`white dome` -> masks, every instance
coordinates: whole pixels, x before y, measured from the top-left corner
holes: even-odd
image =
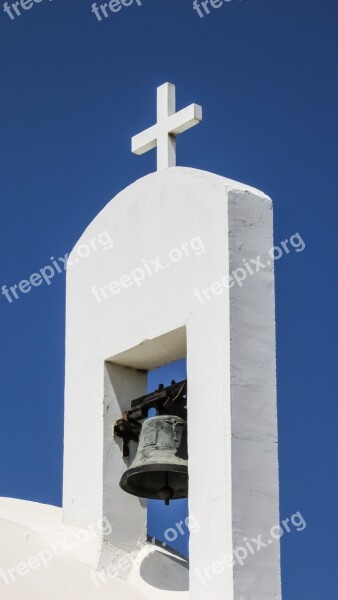
[[[168,554],[150,545],[143,548],[135,559],[132,572],[128,580],[110,576],[106,573],[97,574],[86,560],[87,547],[81,547],[81,531],[73,527],[62,527],[62,509],[56,507],[14,499],[0,498],[0,589],[0,600],[78,600],[129,600],[145,600],[151,598],[169,598],[173,590],[182,591],[181,598],[186,598],[187,578],[187,570]],[[163,579],[163,573],[167,574],[168,582]],[[151,586],[146,582],[151,577]]]

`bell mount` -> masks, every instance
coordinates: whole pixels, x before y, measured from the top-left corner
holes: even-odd
[[[138,442],[143,420],[148,418],[148,409],[155,408],[157,415],[171,415],[180,417],[187,421],[187,380],[183,380],[179,382],[172,380],[171,385],[166,387],[162,384],[159,385],[158,389],[153,392],[132,400],[130,410],[125,411],[122,418],[117,420],[114,426],[114,436],[119,437],[123,439],[123,458],[129,457],[129,442],[132,441]]]

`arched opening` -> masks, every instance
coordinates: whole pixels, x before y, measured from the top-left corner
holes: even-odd
[[[148,540],[159,545],[164,548],[168,548],[187,558],[189,554],[189,540],[188,499],[183,499],[179,500],[172,500],[168,506],[165,506],[164,502],[159,500],[147,500],[147,532]],[[159,383],[165,386],[170,385],[172,380],[179,381],[186,379],[186,359],[180,359],[148,372],[147,381],[147,392],[151,392],[159,387]],[[149,416],[155,415],[155,409],[150,409]]]

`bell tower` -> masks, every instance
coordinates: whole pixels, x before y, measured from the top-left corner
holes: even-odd
[[[172,86],[166,84],[159,89],[159,98],[165,97],[167,112],[161,112],[161,121],[132,142],[135,152],[162,145],[159,170],[133,183],[112,199],[87,228],[77,244],[82,244],[105,231],[114,242],[110,252],[93,253],[67,273],[64,501],[64,521],[80,528],[106,517],[111,525],[111,532],[90,550],[93,568],[108,569],[113,563],[129,559],[129,566],[117,575],[126,578],[149,599],[168,596],[201,600],[280,600],[280,563],[279,540],[275,540],[264,551],[249,553],[243,566],[234,560],[234,551],[248,539],[268,539],[271,527],[279,523],[275,348],[274,273],[269,251],[273,245],[272,202],[265,194],[248,186],[205,171],[175,166],[175,136],[201,120],[201,108],[194,105],[175,114]],[[180,358],[187,357],[188,401],[189,510],[200,530],[190,538],[189,591],[178,586],[177,592],[165,586],[179,568],[169,555],[146,544],[146,500],[122,491],[119,482],[135,457],[136,443],[131,443],[131,457],[123,458],[122,440],[114,435],[114,425],[134,399],[146,393],[146,372]],[[145,577],[144,562],[153,560],[153,578]],[[264,269],[254,269],[258,259],[265,265]]]

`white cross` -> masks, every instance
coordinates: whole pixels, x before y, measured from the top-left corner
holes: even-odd
[[[132,138],[132,152],[136,154],[140,155],[152,149],[157,146],[157,170],[162,170],[176,165],[176,136],[202,121],[202,107],[196,104],[192,104],[176,113],[176,100],[175,85],[170,83],[166,83],[157,88],[157,124],[140,133]]]

